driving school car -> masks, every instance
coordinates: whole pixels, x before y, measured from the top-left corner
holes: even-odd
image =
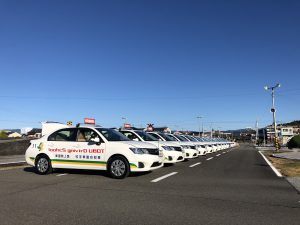
[[[164,164],[174,164],[178,162],[180,162],[184,160],[184,154],[181,148],[177,146],[179,145],[172,146],[172,143],[162,142],[153,136],[143,131],[139,130],[133,130],[125,129],[121,130],[118,130],[127,137],[132,140],[137,141],[147,142],[152,144],[159,148],[161,151],[162,149],[163,156],[163,160]]]
[[[46,174],[51,172],[53,168],[83,169],[96,170],[107,170],[111,177],[119,179],[124,178],[131,172],[138,172],[155,170],[163,166],[163,159],[162,152],[154,145],[148,143],[132,141],[117,131],[111,129],[96,127],[71,127],[60,129],[39,139],[31,141],[31,144],[27,150],[25,155],[27,164],[34,166],[38,174]]]

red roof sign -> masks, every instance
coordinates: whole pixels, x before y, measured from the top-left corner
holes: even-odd
[[[95,119],[93,118],[84,118],[84,123],[87,124],[95,124]]]

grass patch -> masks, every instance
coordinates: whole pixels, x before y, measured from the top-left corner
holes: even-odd
[[[298,160],[294,160],[278,158],[272,156],[273,153],[274,155],[274,151],[265,151],[263,153],[273,165],[276,168],[285,176],[288,177],[300,177],[300,161]],[[278,153],[277,151],[276,153]]]

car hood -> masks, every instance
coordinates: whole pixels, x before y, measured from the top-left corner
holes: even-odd
[[[133,141],[121,141],[117,143],[121,143],[125,145],[129,145],[136,148],[157,148],[157,146],[153,144],[145,142]]]
[[[194,146],[196,145],[192,142],[186,141],[182,141],[177,143],[181,144],[179,145],[186,145],[190,146]]]
[[[160,142],[156,141],[147,141],[147,143],[150,143],[158,147],[163,146],[178,147],[180,147],[179,142],[165,141],[158,141]]]

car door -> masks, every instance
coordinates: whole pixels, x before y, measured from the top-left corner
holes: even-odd
[[[75,149],[77,129],[75,128],[64,128],[66,129],[61,129],[57,131],[50,135],[49,135],[45,148],[49,157],[50,157],[53,169],[54,168],[72,168],[74,167],[72,161],[76,159],[70,150],[71,149]]]
[[[106,161],[107,161],[106,157],[105,144],[98,133],[94,130],[89,128],[78,128],[76,139],[76,149],[79,149],[78,150],[75,155],[76,161],[81,168],[88,169],[94,169],[105,170],[106,168]]]

